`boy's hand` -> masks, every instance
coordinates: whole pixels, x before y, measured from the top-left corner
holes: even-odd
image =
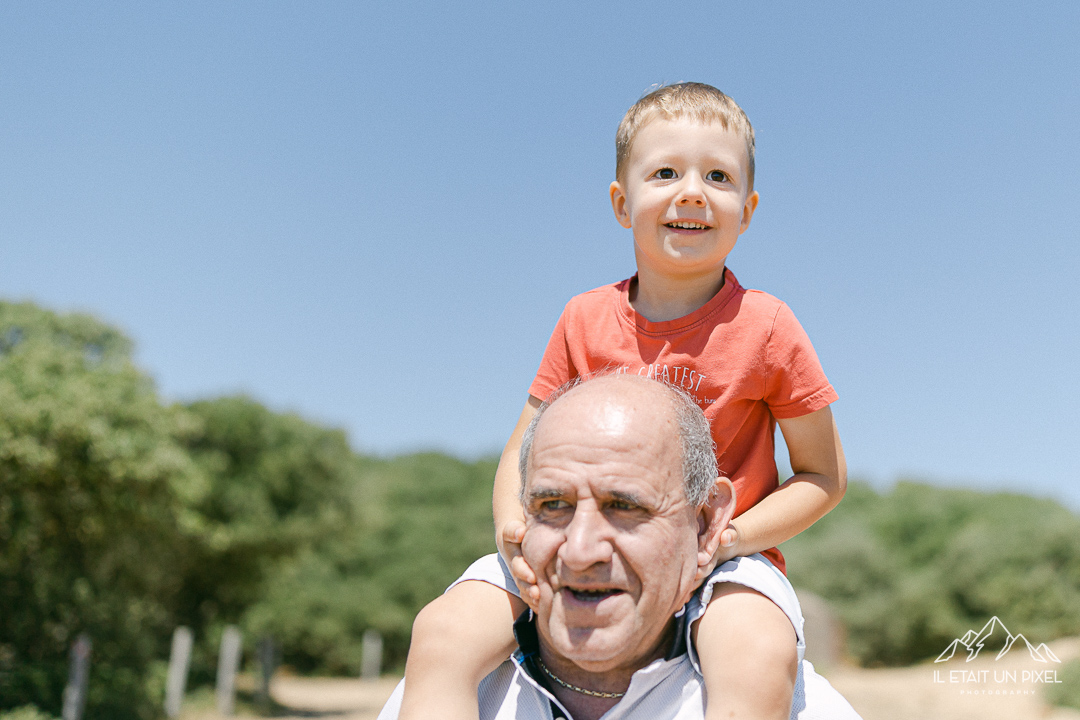
[[[739,532],[734,523],[729,523],[728,527],[723,530],[721,534],[720,542],[714,555],[714,567],[719,565],[738,556]]]
[[[509,567],[521,594],[521,598],[532,610],[537,611],[540,594],[535,573],[525,560],[521,552],[521,545],[525,532],[525,523],[515,520],[510,520],[504,525],[502,530],[503,548]]]

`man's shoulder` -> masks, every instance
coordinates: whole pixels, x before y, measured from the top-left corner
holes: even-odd
[[[524,720],[546,720],[551,717],[550,700],[529,683],[520,667],[518,657],[505,661],[482,681],[478,690],[478,702],[480,713],[480,720],[497,720],[501,718],[512,718]]]
[[[481,681],[478,691],[479,720],[549,720],[552,716],[549,699],[524,679],[518,663],[513,659],[508,659]],[[398,720],[404,688],[404,679],[399,684],[380,712],[377,720]]]

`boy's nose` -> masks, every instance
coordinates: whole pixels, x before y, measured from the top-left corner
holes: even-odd
[[[692,205],[699,207],[704,207],[705,203],[703,190],[700,184],[689,177],[680,190],[677,200],[677,204],[681,206]]]
[[[678,204],[681,205],[693,205],[699,207],[705,207],[704,198],[700,196],[694,197],[684,196],[679,199]]]

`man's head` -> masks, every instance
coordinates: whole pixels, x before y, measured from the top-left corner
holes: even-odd
[[[527,528],[522,548],[525,559],[538,574],[540,592],[537,625],[542,647],[554,661],[564,660],[589,673],[633,672],[667,651],[674,616],[700,582],[734,507],[733,489],[726,479],[717,480],[708,425],[700,410],[685,393],[656,381],[618,374],[582,382],[543,407],[522,442],[523,498]]]
[[[746,115],[733,100],[711,86],[694,82],[662,87],[644,97],[627,112],[616,135],[617,160],[616,179],[610,186],[610,199],[618,222],[633,231],[639,274],[675,278],[699,277],[720,273],[740,234],[748,228],[759,199],[754,189],[754,133]]]

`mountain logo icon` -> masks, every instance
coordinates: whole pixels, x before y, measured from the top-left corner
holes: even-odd
[[[1046,663],[1050,662],[1061,663],[1060,659],[1043,643],[1034,647],[1023,634],[1011,634],[998,617],[994,616],[977,632],[970,630],[961,638],[954,639],[946,649],[936,658],[935,663],[945,662],[953,658],[959,647],[963,647],[967,652],[966,662],[970,662],[975,659],[986,644],[997,645],[995,641],[1003,639],[1004,643],[1002,648],[995,657],[995,662],[1003,657],[1021,640],[1032,658],[1035,662]]]

